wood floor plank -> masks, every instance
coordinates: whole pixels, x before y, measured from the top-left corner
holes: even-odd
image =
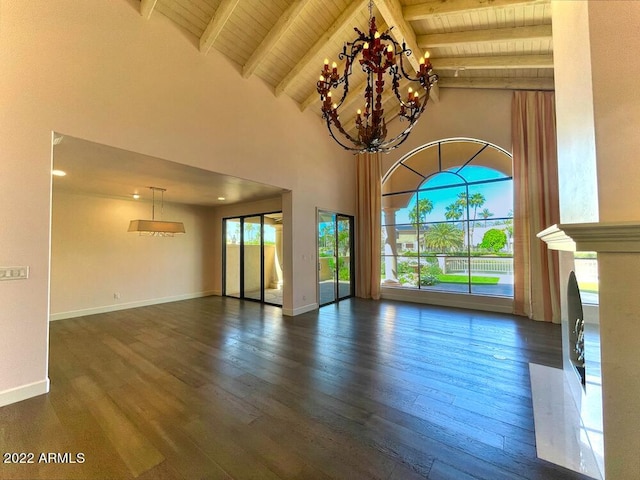
[[[586,479],[581,475],[536,458],[529,362],[561,368],[561,327],[506,315],[396,302],[352,299],[295,317],[284,317],[280,308],[230,298],[208,297],[52,322],[50,328],[50,394],[0,408],[0,451],[60,449],[86,454],[85,464],[0,466],[0,478],[210,479],[381,480],[453,479],[458,480],[545,480]]]

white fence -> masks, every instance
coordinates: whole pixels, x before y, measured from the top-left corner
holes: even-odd
[[[471,271],[475,273],[491,273],[509,275],[513,275],[513,258],[494,258],[472,257],[471,260]],[[447,257],[445,260],[445,266],[444,273],[469,272],[469,258],[453,258]]]

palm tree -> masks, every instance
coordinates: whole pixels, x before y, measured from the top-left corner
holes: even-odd
[[[450,223],[441,223],[430,226],[425,235],[425,242],[428,248],[438,251],[445,252],[462,248],[464,244],[464,236],[462,231],[454,225]]]
[[[484,219],[484,226],[487,227],[487,219],[492,216],[494,216],[494,213],[490,212],[489,209],[485,208],[480,212],[480,216]]]
[[[409,214],[409,218],[416,231],[418,231],[421,224],[425,223],[427,215],[433,210],[433,204],[431,200],[427,198],[420,198],[416,203],[416,208],[412,208]]]
[[[255,225],[247,222],[244,226],[245,228],[245,234],[247,238],[245,240],[245,244],[249,244],[253,242],[254,238]]]
[[[457,201],[452,204],[448,205],[445,210],[445,218],[448,220],[458,220],[464,216],[464,210],[462,206],[462,203],[459,198]],[[464,239],[464,222],[462,222],[462,235]],[[466,204],[466,198],[465,201]],[[463,241],[464,246],[464,240]]]
[[[460,206],[457,202],[452,204],[451,204],[446,207],[445,216],[446,220],[457,220],[461,218],[463,214],[462,208]]]
[[[513,220],[513,209],[510,209],[507,215],[511,218],[504,221],[505,226],[504,231],[507,232],[509,249],[511,249],[512,245],[511,239],[513,238],[513,227],[514,229]]]
[[[477,209],[482,206],[485,202],[485,197],[480,193],[476,192],[469,197],[469,206],[473,207],[473,219],[470,225],[470,231],[471,229],[470,236],[472,243],[473,241],[473,237],[475,225],[475,221],[477,216]]]

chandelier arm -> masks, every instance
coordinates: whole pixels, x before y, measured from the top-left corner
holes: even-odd
[[[333,131],[332,124],[328,118],[327,121],[327,127],[330,135],[334,140],[334,141],[340,145],[343,149],[355,152],[356,153],[362,152],[364,150],[361,148],[355,148],[342,143],[334,133]],[[349,140],[356,145],[362,145],[362,143],[354,139],[347,133],[343,129],[339,129]]]
[[[383,149],[388,148],[387,146],[393,143],[401,137],[403,137],[401,141],[394,146],[389,149],[394,149],[401,145],[406,139],[413,128],[424,111],[426,107],[429,98],[427,93],[424,101],[421,105],[419,109],[409,118],[409,125],[402,132],[392,139],[380,145]]]
[[[406,107],[407,106],[403,100],[402,101],[401,95],[399,91],[399,85],[400,87],[399,81],[402,77],[397,73],[397,69],[395,69],[389,74],[391,74],[393,79],[392,86],[392,90],[397,99],[401,105]]]
[[[334,127],[343,135],[350,141],[356,144],[362,144],[362,142],[354,138],[345,130],[340,121],[337,114],[337,111],[334,111],[334,115],[331,115],[326,119],[328,127],[334,139],[336,138],[333,132],[332,126]]]
[[[327,59],[316,87],[322,101],[322,113],[331,137],[344,149],[355,152],[388,152],[396,148],[405,141],[416,122],[425,110],[431,85],[439,79],[432,71],[428,56],[420,60],[420,66],[414,76],[406,71],[405,57],[413,54],[403,41],[401,45],[390,34],[393,26],[381,33],[377,29],[370,0],[369,28],[366,34],[354,27],[357,36],[354,41],[345,43],[339,57],[344,63],[343,76],[338,76],[335,61],[330,71]],[[355,124],[357,134],[355,138],[346,131],[339,118],[338,111],[345,103],[350,90],[350,78],[357,60],[366,77],[364,95],[364,112],[358,109]],[[409,125],[392,139],[387,140],[387,129],[383,99],[385,95],[385,87],[392,92],[400,106],[400,120],[407,120]],[[403,78],[413,83],[405,99],[401,96],[400,85]],[[342,86],[341,97],[334,102],[330,91]],[[420,101],[420,89],[415,83],[419,84],[426,94],[423,101]],[[386,78],[388,72],[390,79]]]

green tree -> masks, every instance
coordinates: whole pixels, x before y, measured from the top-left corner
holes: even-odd
[[[489,209],[485,208],[480,212],[480,216],[484,219],[484,225],[486,228],[487,224],[487,219],[490,217],[494,216],[494,213],[490,212]]]
[[[425,235],[425,243],[428,248],[437,251],[446,252],[462,248],[464,244],[463,236],[463,232],[453,224],[449,223],[441,223],[430,226]]]
[[[482,242],[480,245],[480,247],[489,251],[496,253],[503,249],[507,243],[507,237],[506,233],[502,230],[496,229],[494,228],[489,230],[484,234]]]
[[[420,225],[426,222],[426,218],[429,213],[433,210],[433,204],[431,200],[427,198],[421,198],[416,202],[416,207],[411,209],[409,213],[409,219],[417,232],[420,226]]]
[[[463,215],[463,213],[462,209],[458,203],[454,203],[449,205],[448,205],[445,210],[445,218],[448,220],[456,220],[460,219]]]
[[[445,218],[448,220],[458,220],[462,218],[464,214],[465,210],[463,207],[463,202],[466,206],[466,197],[464,193],[459,195],[459,199],[455,202],[447,206],[445,210]],[[463,247],[465,242],[464,237],[464,221],[462,224],[462,229]],[[465,196],[464,202],[460,200],[460,195]]]
[[[503,223],[506,225],[505,230],[510,239],[511,238],[513,237],[513,210],[511,209],[507,214],[510,218]]]
[[[251,244],[255,243],[256,230],[256,226],[252,223],[248,222],[245,222],[244,229],[245,227],[245,236],[246,238],[244,240],[245,244]]]
[[[471,229],[470,236],[472,243],[473,241],[475,225],[475,221],[477,217],[477,212],[478,208],[484,205],[486,198],[480,193],[477,192],[470,195],[468,203],[469,203],[469,206],[473,208],[473,218],[470,224],[470,231]]]

